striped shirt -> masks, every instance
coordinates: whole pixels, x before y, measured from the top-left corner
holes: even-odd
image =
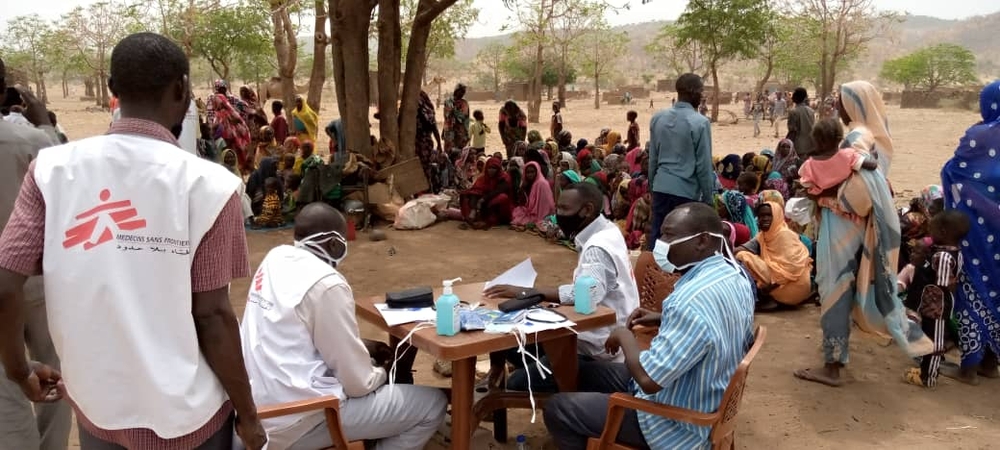
[[[713,256],[699,263],[679,279],[672,294],[663,301],[661,326],[649,349],[640,354],[640,363],[652,379],[663,389],[654,394],[645,394],[638,387],[634,387],[637,397],[663,404],[709,413],[717,410],[731,377],[752,341],[752,331],[754,300],[750,281],[735,267],[721,256]],[[638,418],[642,432],[650,448],[706,449],[710,447],[709,440],[710,428],[675,421],[639,411]]]

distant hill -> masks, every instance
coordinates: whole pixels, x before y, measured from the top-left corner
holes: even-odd
[[[961,20],[948,20],[925,16],[907,15],[891,34],[877,38],[869,47],[867,54],[851,68],[851,76],[875,79],[884,60],[897,57],[919,48],[936,43],[954,43],[970,49],[977,56],[978,70],[983,77],[994,78],[1000,71],[1000,39],[997,34],[1000,29],[1000,11],[986,16],[979,16]],[[638,78],[641,73],[659,73],[658,69],[651,66],[643,47],[654,38],[660,29],[669,22],[662,20],[615,27],[616,31],[627,31],[630,37],[628,65],[628,75]],[[472,62],[480,50],[490,43],[498,41],[509,43],[512,35],[504,35],[465,39],[456,43],[456,60],[462,63]],[[739,72],[742,68],[727,68],[731,72]]]

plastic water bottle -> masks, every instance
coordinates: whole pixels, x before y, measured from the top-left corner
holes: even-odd
[[[529,447],[526,441],[526,437],[523,435],[518,435],[516,438],[516,449],[519,450],[529,450]]]
[[[583,264],[583,273],[574,280],[573,290],[574,304],[574,308],[577,313],[585,315],[592,314],[595,310],[595,304],[596,300],[593,294],[597,284],[597,280],[588,274],[593,268],[594,264]]]

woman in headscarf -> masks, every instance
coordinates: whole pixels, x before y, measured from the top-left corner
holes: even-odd
[[[456,188],[461,191],[470,189],[475,181],[479,174],[476,162],[476,150],[471,147],[467,147],[463,149],[455,163],[456,170],[454,172],[456,177],[455,182]]]
[[[269,125],[266,113],[261,107],[256,93],[249,86],[242,86],[239,91],[240,99],[244,106],[242,113],[248,127],[251,131],[252,139],[259,140],[259,136],[256,132],[265,126]]]
[[[616,145],[618,145],[622,142],[620,133],[616,131],[610,131],[607,136],[605,144],[599,147],[604,149],[606,154],[610,154]]]
[[[921,206],[924,213],[928,216],[928,220],[939,213],[944,209],[944,193],[942,187],[939,185],[933,184],[924,187],[921,191]]]
[[[599,135],[595,140],[592,145],[600,147],[605,146],[608,140],[608,136],[611,130],[608,128],[602,128]]]
[[[265,195],[265,183],[268,178],[278,178],[278,163],[277,158],[271,157],[267,157],[262,159],[258,168],[252,173],[248,179],[246,187],[246,193],[251,200],[251,208],[255,216],[260,214],[262,209]],[[283,190],[279,183],[278,189],[279,199],[283,198]]]
[[[442,148],[442,142],[437,126],[435,108],[434,104],[426,92],[420,91],[417,113],[417,125],[415,145],[415,150],[432,191],[438,192],[439,187],[435,185],[439,177],[435,167],[436,159]]]
[[[777,192],[784,198],[789,197],[789,189],[786,180],[776,171],[772,171],[766,177],[763,183],[763,189]]]
[[[523,141],[516,141],[514,144],[513,157],[524,157],[528,150],[528,144]]]
[[[775,306],[774,302],[792,306],[800,304],[811,296],[811,282],[810,277],[812,262],[808,250],[799,238],[798,234],[789,229],[784,219],[783,206],[776,202],[763,202],[755,208],[760,230],[753,239],[735,249],[736,259],[746,267],[755,281],[761,300],[761,309],[768,309]]]
[[[772,170],[779,173],[785,180],[787,184],[798,178],[798,169],[800,162],[798,155],[795,151],[793,142],[788,139],[783,139],[778,143],[773,165]]]
[[[816,281],[822,305],[821,322],[824,363],[822,367],[795,371],[795,377],[832,386],[841,386],[840,370],[849,360],[849,340],[853,322],[862,330],[889,335],[911,358],[934,352],[934,345],[920,329],[920,325],[908,319],[897,293],[897,262],[900,244],[900,224],[884,170],[856,172],[841,185],[836,196],[820,198],[817,204],[820,218],[816,246]],[[854,82],[843,85],[852,87],[841,90],[846,102],[855,104],[846,108],[859,117],[867,117],[866,123],[874,119],[882,99],[873,88],[866,90],[862,85],[871,86],[866,82]],[[880,145],[876,139],[865,139],[875,135],[858,124],[851,125],[854,142],[843,142],[866,155],[879,154],[879,167],[888,168],[892,157],[891,144],[886,133]],[[834,136],[813,133],[817,148],[829,147]],[[841,111],[843,123],[850,124],[855,121],[850,112]]]
[[[589,144],[587,140],[585,139],[578,139],[576,143],[576,148],[574,152],[569,152],[575,155],[575,153],[580,151],[587,147]]]
[[[486,161],[484,170],[471,188],[460,193],[461,214],[466,223],[461,225],[461,229],[469,228],[485,230],[497,225],[510,223],[513,208],[511,195],[512,181],[507,173],[502,170],[502,161],[498,158],[490,158]]]
[[[274,157],[279,158],[280,156],[281,149],[275,140],[273,129],[269,126],[264,126],[259,129],[257,146],[255,154],[254,167],[258,167],[262,159],[266,157]],[[284,170],[284,167],[279,167],[279,170]]]
[[[540,132],[536,130],[532,130],[527,134],[528,146],[529,149],[533,148],[537,150],[541,150],[546,144],[542,137]]]
[[[871,83],[859,80],[843,84],[840,89],[839,111],[841,119],[847,126],[849,130],[844,139],[846,146],[854,148],[877,159],[879,167],[884,175],[888,177],[894,150],[884,103],[881,95]]]
[[[641,168],[639,163],[639,159],[644,150],[640,147],[636,147],[631,150],[625,155],[625,159],[628,165],[628,170],[629,174],[634,174],[641,171]]]
[[[501,109],[499,113],[498,128],[502,141],[506,149],[508,159],[513,156],[514,145],[518,141],[524,141],[527,133],[527,117],[522,109],[512,100],[508,100]]]
[[[753,161],[757,154],[754,152],[747,152],[742,155],[741,162],[743,170],[751,170],[754,168]]]
[[[239,178],[241,183],[239,191],[244,220],[253,217],[252,202],[246,191],[247,191],[245,182],[239,167],[238,159],[236,154],[232,149],[227,149],[222,152],[221,159],[222,165]]]
[[[1000,352],[1000,311],[1000,276],[997,272],[1000,250],[994,236],[1000,235],[1000,166],[996,162],[1000,146],[1000,79],[987,85],[980,94],[980,112],[983,120],[969,128],[961,139],[953,157],[944,165],[941,175],[946,207],[956,209],[968,215],[971,227],[962,244],[961,255],[964,262],[954,297],[954,315],[959,325],[959,344],[962,351],[961,370],[958,374],[942,369],[944,375],[957,377],[963,381],[974,383],[978,373],[992,377],[996,375],[997,357]]]
[[[346,136],[343,127],[343,123],[341,119],[335,119],[328,123],[324,130],[330,140],[329,147],[330,155],[333,157],[335,161],[340,161],[347,155],[346,142]]]
[[[572,141],[572,134],[569,130],[565,130],[565,129],[560,131],[556,137],[559,151],[562,152],[576,153],[577,151]]]
[[[444,119],[442,137],[444,143],[443,147],[446,154],[450,154],[464,148],[470,142],[469,130],[471,113],[468,101],[464,97],[468,88],[463,84],[459,82],[455,87],[452,97],[444,101],[443,112]]]
[[[541,171],[541,176],[547,180],[551,179],[551,169],[550,164],[544,152],[536,150],[528,150],[524,157],[524,162],[534,162],[538,164]]]
[[[601,170],[601,165],[594,156],[590,147],[577,153],[576,160],[580,168],[580,171],[583,176],[588,177]]]
[[[753,166],[755,171],[762,176],[765,177],[772,171],[772,162],[770,158],[762,154],[754,157],[752,161]]]
[[[526,205],[514,207],[513,216],[511,223],[513,228],[518,231],[523,231],[527,228],[540,228],[540,224],[555,212],[555,203],[549,183],[542,177],[540,165],[533,161],[527,163],[524,169],[521,190],[527,197]]]
[[[722,219],[737,224],[742,224],[748,228],[750,236],[755,236],[758,231],[757,221],[752,209],[748,204],[744,195],[738,191],[732,190],[727,190],[715,198],[717,211]]]
[[[557,143],[553,141],[547,141],[541,152],[547,159],[551,165],[554,160],[560,155],[559,147]]]
[[[302,141],[308,141],[315,142],[317,138],[318,128],[318,114],[309,106],[301,95],[295,96],[295,106],[292,110],[292,119],[293,128],[298,138]]]
[[[738,154],[729,154],[722,159],[718,168],[719,178],[720,183],[725,190],[733,190],[737,188],[737,184],[736,182],[742,172],[742,162]]]
[[[216,80],[215,85],[216,91],[208,100],[208,115],[214,138],[224,140],[227,148],[235,151],[242,172],[249,173],[253,170],[253,160],[248,153],[251,142],[250,133],[246,123],[239,113],[231,103],[227,94],[227,84],[222,80]]]

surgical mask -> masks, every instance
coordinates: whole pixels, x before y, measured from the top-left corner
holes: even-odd
[[[333,267],[337,267],[339,263],[345,259],[347,255],[347,241],[341,234],[335,231],[331,231],[313,234],[302,239],[294,241],[294,246],[308,251],[325,262]],[[338,257],[331,256],[322,245],[332,240],[336,240],[342,243],[344,247],[344,251],[342,255]]]
[[[722,255],[729,260],[733,259],[731,253],[726,245],[725,239],[722,235],[715,233],[698,233],[693,235],[676,239],[670,242],[659,240],[654,244],[653,253],[654,259],[658,265],[664,272],[671,273],[685,270],[697,264],[699,261],[692,262],[681,266],[677,266],[669,260],[669,251],[672,246],[686,242],[704,234],[718,238],[721,242],[721,248],[715,254]]]

